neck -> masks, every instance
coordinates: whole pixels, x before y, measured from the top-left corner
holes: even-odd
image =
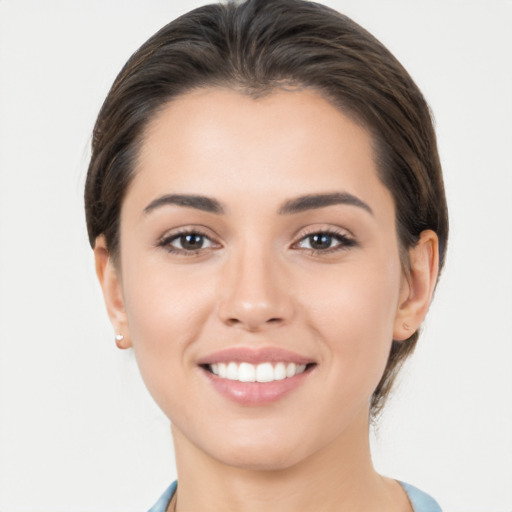
[[[404,493],[397,483],[381,477],[374,469],[371,459],[368,435],[368,415],[361,415],[347,432],[304,460],[285,468],[263,470],[237,467],[225,463],[210,456],[189,441],[177,428],[173,427],[179,488],[176,511],[199,510],[206,512],[232,512],[236,511],[253,512],[268,511],[270,502],[273,509],[283,512],[318,512],[340,510],[349,510],[353,512],[362,512],[378,510],[410,511],[409,505]]]

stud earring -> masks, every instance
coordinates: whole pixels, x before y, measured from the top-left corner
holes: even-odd
[[[119,342],[123,341],[124,337],[122,334],[116,334],[115,337],[116,341]]]

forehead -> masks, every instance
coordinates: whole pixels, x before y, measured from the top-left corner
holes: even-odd
[[[372,139],[368,132],[314,90],[277,91],[255,99],[236,91],[218,88],[194,90],[178,97],[167,104],[148,125],[137,160],[136,173],[132,187],[144,192],[147,197],[163,193],[194,193],[219,196],[228,199],[262,197],[280,199],[306,193],[323,193],[327,191],[349,192],[370,201],[389,195],[379,180],[373,156]]]

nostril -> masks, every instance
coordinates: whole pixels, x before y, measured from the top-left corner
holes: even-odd
[[[221,321],[227,326],[238,328],[242,327],[251,331],[256,331],[260,329],[280,327],[288,322],[292,315],[292,309],[286,300],[273,301],[255,300],[241,300],[234,295],[219,302],[218,315]]]
[[[233,317],[226,320],[226,325],[231,327],[244,326],[247,330],[252,331],[258,331],[266,325],[278,326],[283,323],[284,319],[280,317],[272,317],[266,320],[261,321],[252,321],[255,319],[248,319],[244,320]]]

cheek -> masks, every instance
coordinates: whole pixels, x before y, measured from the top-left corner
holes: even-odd
[[[134,343],[171,346],[176,346],[182,343],[183,329],[188,330],[191,338],[195,333],[190,331],[197,325],[206,304],[211,302],[211,271],[205,266],[182,266],[170,264],[164,252],[153,248],[145,250],[133,244],[132,248],[127,244],[123,261],[123,292],[130,328]]]
[[[381,331],[383,335],[389,335],[392,331],[392,327],[397,309],[400,290],[401,273],[398,259],[389,261],[382,257],[382,261],[360,261],[334,272],[326,270],[324,275],[313,275],[305,280],[303,290],[299,295],[305,299],[302,303],[303,307],[309,310],[320,325],[329,325],[331,329],[339,329],[341,333],[359,326],[361,333],[367,332],[370,337]]]
[[[124,272],[126,278],[123,282],[126,310],[134,351],[141,374],[150,392],[162,407],[165,391],[178,383],[181,370],[192,365],[190,351],[191,346],[208,320],[212,302],[211,287],[207,285],[206,276],[197,276],[193,279],[185,272],[170,272],[168,267],[156,263],[148,264],[135,260],[125,263]]]
[[[330,378],[337,381],[342,380],[343,386],[339,386],[340,393],[350,393],[357,389],[364,389],[369,397],[380,380],[388,359],[393,336],[393,327],[399,299],[401,270],[397,260],[387,263],[385,259],[376,265],[368,264],[350,266],[350,272],[344,272],[333,278],[322,280],[323,284],[321,288],[309,287],[316,291],[309,296],[308,305],[304,305],[311,328],[316,330],[324,344],[324,351],[327,364],[332,364]]]

